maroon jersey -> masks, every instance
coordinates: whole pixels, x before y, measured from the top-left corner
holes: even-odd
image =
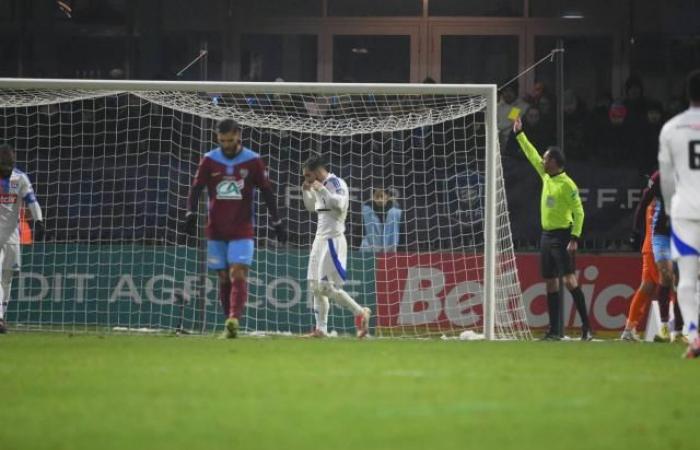
[[[219,147],[205,154],[200,163],[193,182],[193,187],[206,186],[208,193],[208,218],[206,233],[208,239],[224,241],[253,238],[254,191],[256,187],[261,189],[270,187],[264,162],[257,153],[245,148],[231,160],[225,156]]]

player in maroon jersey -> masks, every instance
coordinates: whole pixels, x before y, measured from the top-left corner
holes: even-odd
[[[282,243],[286,242],[286,229],[277,212],[276,201],[263,160],[258,154],[243,146],[241,140],[241,128],[234,120],[226,119],[219,122],[216,129],[219,146],[205,154],[201,160],[193,181],[188,200],[188,210],[184,223],[185,232],[195,234],[197,226],[197,216],[199,197],[205,187],[208,192],[208,219],[206,229],[208,244],[208,268],[219,273],[219,298],[224,312],[227,316],[225,337],[234,338],[238,335],[239,325],[247,298],[247,278],[254,254],[254,190],[259,189],[270,214],[277,238]]]

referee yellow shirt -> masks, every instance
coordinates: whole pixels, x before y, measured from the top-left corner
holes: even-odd
[[[542,229],[546,231],[571,228],[571,235],[577,238],[581,236],[584,217],[584,211],[576,184],[565,172],[552,176],[548,175],[544,169],[541,157],[537,150],[529,141],[524,133],[520,132],[515,136],[525,155],[542,179],[543,185],[540,208]]]

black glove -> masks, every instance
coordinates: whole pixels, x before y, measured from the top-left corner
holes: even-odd
[[[639,233],[640,232],[634,231],[629,236],[627,241],[631,248],[638,250],[640,249],[641,241],[641,237]]]
[[[193,212],[188,212],[185,217],[183,224],[183,229],[188,235],[195,236],[197,231],[197,214]]]
[[[45,233],[45,225],[43,221],[33,221],[33,237],[35,241],[40,241],[44,239]]]
[[[274,228],[277,239],[281,244],[285,244],[287,241],[287,231],[282,220],[278,220],[277,222],[273,222],[272,224]]]

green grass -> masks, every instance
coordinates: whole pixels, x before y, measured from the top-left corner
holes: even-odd
[[[288,338],[244,339],[226,341],[197,337],[112,336],[14,333],[0,338],[0,449],[50,449],[368,449],[696,449],[699,362],[679,359],[683,346],[666,344],[511,342],[494,343],[427,340],[377,340],[360,342],[346,339],[320,341]]]

